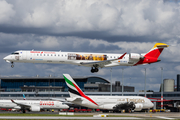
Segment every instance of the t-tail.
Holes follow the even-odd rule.
[[[23,95],[24,100],[26,100],[26,98],[24,94]]]
[[[144,64],[148,64],[161,61],[159,58],[158,60],[158,58],[162,52],[164,48],[168,47],[170,46],[164,43],[156,43],[152,49],[144,55],[144,58],[142,59],[136,64],[134,65]]]
[[[82,97],[83,98],[84,98],[96,105],[99,105],[94,101],[90,98],[91,97],[86,96],[76,83],[69,74],[63,74],[63,76],[68,87],[68,93],[69,91],[70,98],[77,98],[77,99]]]

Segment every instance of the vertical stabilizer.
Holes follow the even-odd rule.
[[[69,74],[63,74],[65,81],[69,89],[68,90],[71,98],[77,98],[82,97],[86,99],[92,103],[96,105],[98,105],[96,102],[89,97],[85,95],[79,87],[72,78]]]
[[[72,78],[69,74],[63,74],[65,81],[68,87],[68,92],[69,90],[70,97],[74,97],[79,96],[77,97],[81,96],[81,94],[85,95],[84,94],[82,91]]]
[[[157,58],[159,57],[164,48],[168,47],[170,46],[164,43],[156,43],[152,49],[147,53],[146,53],[144,57],[148,57]]]
[[[24,94],[23,95],[24,100],[26,100],[26,98]]]

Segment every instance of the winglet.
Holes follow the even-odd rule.
[[[122,59],[126,54],[125,52],[123,55],[118,58],[118,59]]]
[[[11,99],[12,102],[15,103],[14,100]]]

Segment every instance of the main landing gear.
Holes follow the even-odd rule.
[[[11,66],[13,69],[14,65],[13,62],[11,62]]]
[[[91,70],[92,73],[97,72],[100,70],[96,67],[92,67]]]

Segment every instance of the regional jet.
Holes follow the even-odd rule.
[[[58,101],[48,101],[32,100],[0,100],[0,108],[15,109],[23,110],[22,111],[24,114],[26,111],[27,110],[35,112],[39,112],[42,109],[66,109],[70,107],[62,102]]]
[[[68,87],[68,91],[70,96],[70,98],[66,98],[65,100],[69,102],[71,102],[78,105],[90,108],[97,109],[101,109],[110,110],[114,112],[118,112],[122,110],[129,111],[140,111],[143,109],[149,109],[153,107],[154,105],[148,98],[140,96],[89,96],[85,95],[76,83],[69,74],[63,74],[65,81]]]
[[[169,46],[169,45],[162,43],[156,43],[152,49],[148,52],[144,54],[133,53],[127,54],[126,53],[122,54],[99,53],[95,53],[75,52],[71,52],[51,51],[33,51],[35,50],[28,51],[22,50],[16,51],[9,55],[3,58],[5,61],[11,63],[11,67],[13,68],[14,66],[14,62],[25,63],[47,63],[66,64],[71,64],[81,66],[91,67],[91,71],[92,73],[100,71],[99,70],[99,68],[107,67],[122,66],[134,66],[148,64],[149,64],[161,61],[158,58],[163,50],[165,48]]]

